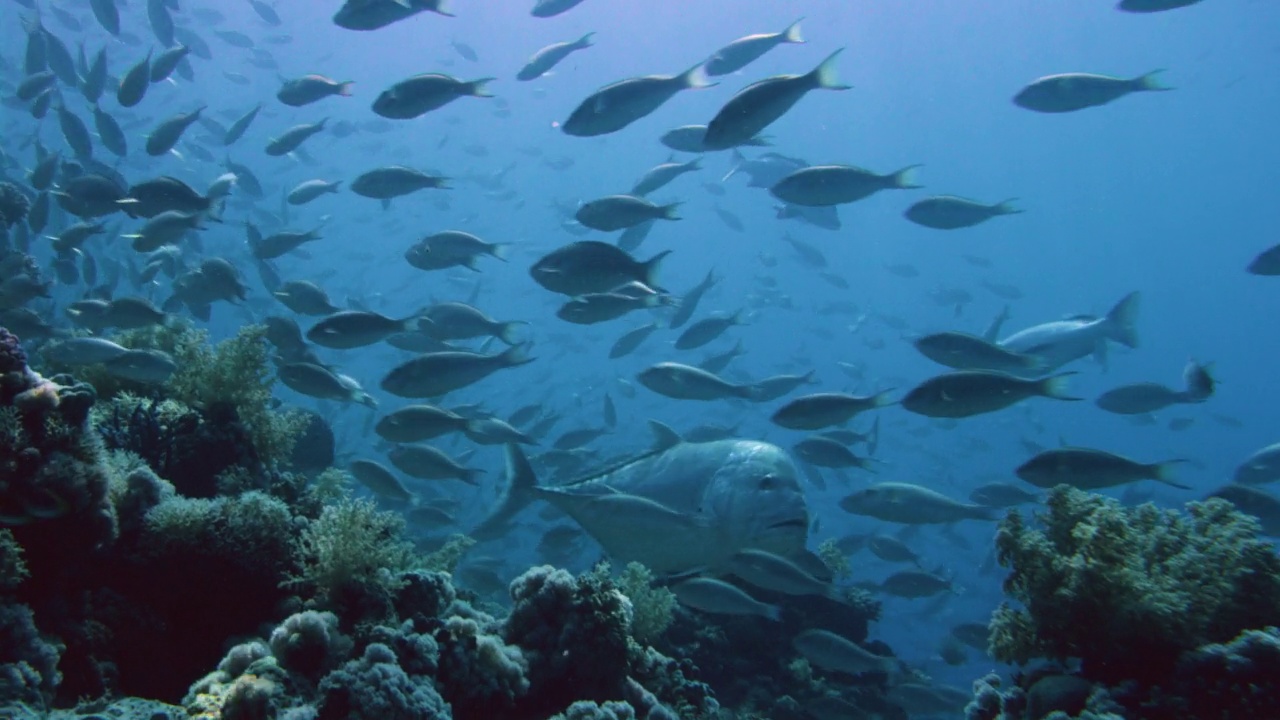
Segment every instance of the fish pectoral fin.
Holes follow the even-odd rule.
[[[1110,369],[1109,368],[1107,342],[1104,340],[1100,340],[1094,349],[1093,356],[1095,360],[1105,371]]]

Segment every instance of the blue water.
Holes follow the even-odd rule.
[[[258,39],[287,31],[290,45],[264,45],[279,63],[279,73],[247,65],[247,52],[202,31],[215,61],[192,59],[197,81],[155,84],[142,105],[116,117],[136,120],[121,172],[132,179],[170,173],[202,189],[224,169],[186,157],[142,155],[143,135],[156,121],[203,104],[224,126],[260,101],[266,108],[230,156],[250,166],[269,188],[262,206],[275,211],[280,192],[311,178],[347,181],[378,165],[400,163],[456,178],[452,191],[429,190],[395,200],[390,211],[346,191],[289,211],[291,228],[323,227],[323,240],[275,263],[285,279],[318,279],[339,305],[349,297],[390,316],[406,316],[435,301],[465,300],[479,283],[478,305],[499,320],[524,319],[538,361],[449,396],[452,404],[479,402],[500,415],[534,401],[566,416],[556,431],[598,425],[605,392],[619,405],[620,428],[594,445],[606,457],[644,447],[648,417],[686,429],[703,422],[738,424],[741,435],[788,445],[801,437],[768,423],[771,406],[677,403],[638,387],[630,398],[619,383],[655,361],[700,359],[741,339],[747,350],[727,374],[740,379],[816,369],[820,390],[904,390],[941,370],[911,349],[910,335],[950,329],[980,333],[1006,303],[978,285],[981,280],[1015,285],[1026,295],[1012,304],[1006,332],[1071,314],[1102,313],[1129,291],[1142,291],[1139,350],[1113,348],[1107,371],[1087,359],[1073,365],[1072,391],[1088,399],[1123,383],[1153,381],[1176,386],[1188,358],[1212,363],[1221,388],[1208,404],[1164,410],[1150,427],[1102,412],[1092,404],[1038,400],[946,429],[894,407],[883,410],[882,470],[807,489],[820,540],[879,528],[836,508],[838,498],[874,479],[921,483],[958,498],[991,478],[1008,479],[1027,455],[1019,440],[1098,447],[1147,461],[1193,458],[1180,476],[1194,492],[1153,485],[1142,489],[1160,504],[1176,505],[1220,487],[1249,452],[1274,441],[1277,384],[1274,281],[1244,273],[1248,260],[1277,241],[1275,191],[1279,186],[1280,4],[1218,0],[1155,16],[1119,13],[1106,2],[689,2],[591,1],[553,20],[533,19],[519,2],[458,2],[456,19],[426,13],[369,34],[342,30],[329,20],[335,4],[281,0],[282,28],[268,28],[244,2],[216,4],[232,27]],[[735,91],[764,76],[808,71],[837,47],[844,92],[814,91],[767,131],[777,151],[816,163],[850,163],[885,172],[919,162],[922,191],[887,191],[840,210],[845,228],[835,233],[776,219],[771,196],[736,176],[724,182],[724,198],[704,191],[732,168],[727,152],[706,155],[703,169],[658,191],[655,200],[683,202],[679,223],[660,223],[636,255],[674,250],[660,274],[664,285],[679,295],[712,269],[724,279],[703,301],[699,314],[748,308],[748,323],[706,350],[682,354],[668,347],[676,333],[662,330],[633,356],[611,363],[607,348],[644,315],[583,328],[554,317],[561,299],[535,285],[526,271],[536,258],[570,240],[552,203],[567,205],[628,189],[638,176],[670,154],[656,138],[675,125],[706,122]],[[932,601],[886,598],[884,616],[871,633],[940,681],[962,685],[991,668],[989,659],[950,669],[935,658],[938,639],[956,622],[983,621],[1000,598],[1000,572],[980,572],[992,526],[971,522],[957,529],[964,546],[931,529],[911,540],[929,568],[945,568],[961,591],[933,615],[915,619]],[[710,89],[686,92],[621,132],[600,138],[570,138],[556,127],[590,91],[624,77],[682,72],[734,37],[780,30],[801,15],[807,44],[782,46]],[[323,133],[304,145],[317,166],[262,154],[266,141],[297,122],[374,120],[368,105],[384,87],[419,72],[445,72],[467,80],[489,76],[496,99],[464,98],[423,117],[341,139]],[[1016,90],[1043,74],[1084,71],[1131,77],[1159,68],[1173,92],[1136,94],[1103,107],[1057,116],[1028,112],[1009,102]],[[423,235],[456,228],[513,246],[509,263],[483,257],[482,270],[423,273],[404,263],[402,251]],[[210,328],[217,339],[280,308],[266,296],[246,259],[240,201],[233,200],[225,222],[201,234],[207,250],[239,262],[255,290],[246,308],[216,307]],[[1012,197],[1025,212],[956,232],[929,230],[904,221],[901,211],[923,194],[956,194],[992,203]],[[141,58],[151,40],[139,0],[130,0],[123,24],[144,46],[113,41],[73,2],[86,31],[74,34],[46,15],[47,27],[92,52],[106,42],[114,75]],[[367,408],[319,403],[280,387],[278,397],[332,417],[342,455],[379,458]],[[388,411],[404,402],[378,390],[378,381],[406,353],[379,346],[320,355],[362,383]],[[355,81],[354,95],[291,109],[273,100],[280,79],[308,73]],[[591,31],[597,42],[534,83],[515,82],[514,74],[535,49]],[[480,491],[462,487],[465,526],[483,515],[501,483],[501,449],[487,446],[472,461],[489,472]],[[852,289],[838,291],[798,264],[780,238],[785,231],[820,248]],[[0,55],[15,80],[24,42],[16,1],[0,6]],[[0,118],[6,152],[29,163],[30,117],[8,106]],[[468,178],[508,167],[513,200],[493,200]],[[975,297],[960,317],[928,296],[941,288],[964,288]],[[895,570],[864,552],[853,557],[855,579],[879,580]],[[771,278],[795,309],[758,303],[759,278]],[[45,147],[64,146],[53,115],[38,126]],[[860,316],[815,314],[833,300],[855,303]],[[732,231],[715,214],[717,206],[741,218],[747,232]],[[884,269],[895,262],[915,265],[920,277],[906,280]],[[507,557],[512,575],[538,559],[528,552]],[[120,254],[113,236],[89,243],[100,254]],[[451,39],[474,47],[478,63],[459,58]],[[850,380],[840,362],[862,366],[864,382]],[[83,98],[69,93],[68,106],[90,120]],[[558,172],[542,162],[566,156],[575,164]],[[885,326],[880,314],[903,318],[906,332]],[[1167,429],[1170,418],[1193,418],[1185,432]],[[975,267],[963,255],[990,258],[991,269]],[[223,71],[248,75],[249,86],[232,83]],[[78,296],[71,288],[58,290],[62,304]]]

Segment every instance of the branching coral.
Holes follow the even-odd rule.
[[[424,556],[422,563],[422,567],[428,570],[437,571],[452,574],[468,550],[476,544],[476,540],[461,534],[452,534],[440,548]]]
[[[22,548],[16,541],[11,531],[7,529],[0,529],[0,592],[10,592],[15,589],[22,580],[29,576],[29,572],[22,558]]]
[[[403,520],[394,513],[379,511],[373,502],[366,500],[347,500],[325,508],[318,519],[311,521],[298,538],[297,549],[300,572],[289,579],[289,584],[315,592],[330,606],[342,605],[349,600],[384,597],[389,605],[392,592],[402,585],[394,573],[411,569],[420,564],[412,545],[402,538]]]
[[[1126,679],[1157,681],[1170,673],[1180,653],[1208,643],[1228,641],[1244,630],[1280,623],[1280,559],[1271,545],[1258,539],[1257,521],[1235,511],[1230,504],[1216,499],[1187,505],[1185,513],[1158,509],[1151,504],[1126,509],[1114,500],[1061,486],[1050,494],[1043,530],[1031,529],[1015,510],[1003,521],[996,539],[999,561],[1013,570],[1005,582],[1005,593],[1025,606],[1025,610],[1002,606],[992,619],[992,653],[1001,661],[1025,663],[1036,657],[1056,659],[1080,658],[1084,677],[1111,684]]]
[[[165,388],[173,400],[213,413],[217,407],[231,407],[240,421],[246,427],[259,457],[269,467],[275,467],[289,458],[297,439],[310,421],[301,414],[276,412],[271,405],[271,392],[274,382],[264,326],[255,325],[243,327],[236,336],[211,348],[203,331],[189,330],[178,337],[172,351],[178,369]]]
[[[633,617],[631,627],[633,637],[641,644],[650,645],[657,641],[671,624],[676,601],[674,593],[664,587],[653,587],[652,582],[652,573],[640,563],[633,562],[628,564],[618,580],[620,590],[630,599],[633,607]]]

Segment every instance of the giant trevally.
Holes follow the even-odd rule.
[[[520,446],[507,445],[508,488],[492,514],[469,534],[481,540],[499,537],[514,517],[535,499],[545,500],[570,516],[618,562],[639,561],[657,574],[674,574],[699,569],[725,568],[734,555],[746,549],[761,549],[789,559],[804,556],[809,516],[794,464],[783,449],[764,442],[737,439],[703,443],[667,443],[628,461],[613,466],[577,482],[550,487],[541,486]]]

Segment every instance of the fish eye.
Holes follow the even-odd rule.
[[[776,485],[776,476],[769,474],[761,477],[758,484],[758,489],[765,490],[773,489]]]

